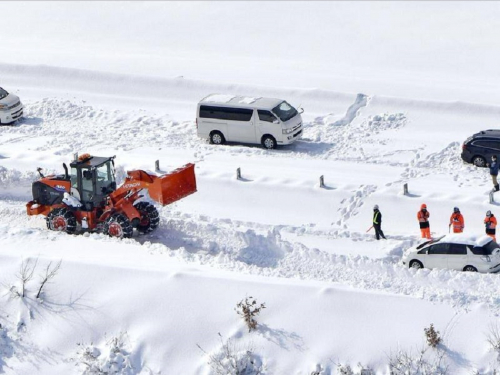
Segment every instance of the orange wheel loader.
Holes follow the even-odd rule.
[[[193,164],[188,164],[167,174],[157,175],[141,170],[128,171],[124,183],[118,187],[115,180],[114,157],[93,156],[86,154],[79,156],[75,154],[75,159],[70,163],[71,173],[64,163],[65,175],[44,176],[38,167],[41,179],[32,184],[33,200],[26,204],[28,215],[45,215],[48,229],[72,234],[78,231],[101,232],[113,237],[128,238],[132,236],[134,227],[140,233],[149,233],[159,226],[159,213],[154,205],[144,200],[140,200],[147,192],[150,198],[162,205],[167,205],[196,192],[196,181]]]

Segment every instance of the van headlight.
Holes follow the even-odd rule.
[[[0,104],[0,110],[4,110],[8,109],[8,105],[4,104]]]
[[[292,128],[288,128],[290,129],[282,129],[282,133],[284,134],[288,134],[292,133],[294,129]]]
[[[487,255],[483,255],[485,256],[481,256],[481,258],[482,260],[487,262],[491,262],[491,258]]]

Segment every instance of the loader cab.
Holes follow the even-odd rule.
[[[116,185],[114,165],[114,157],[109,158],[99,157],[93,157],[87,154],[84,154],[70,164],[71,168],[71,172],[70,176],[71,182],[71,191],[73,195],[80,200],[86,210],[91,210],[95,207],[99,207],[103,205],[108,195],[116,190]]]

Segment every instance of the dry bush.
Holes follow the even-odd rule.
[[[266,308],[264,303],[258,305],[256,300],[252,296],[244,298],[245,300],[240,301],[235,309],[238,315],[242,316],[250,332],[256,329],[257,325],[257,322],[255,318],[260,312],[262,309]]]
[[[444,375],[448,374],[448,365],[446,362],[446,351],[439,349],[436,351],[428,352],[428,348],[427,348],[421,350],[415,355],[410,351],[398,349],[396,353],[391,353],[389,356],[389,371],[390,375]]]
[[[222,336],[219,332],[219,336],[221,344],[221,349],[214,353],[207,353],[201,346],[197,344],[198,348],[205,354],[208,356],[208,362],[213,374],[220,375],[260,375],[264,373],[263,365],[258,356],[254,354],[254,350],[251,343],[244,348],[238,346],[229,338],[225,343]]]
[[[429,328],[424,328],[424,330],[427,342],[428,345],[434,348],[436,348],[441,341],[442,341],[439,333],[440,332],[435,330],[433,324],[431,324]]]
[[[52,262],[49,262],[49,263],[45,269],[45,273],[41,276],[40,286],[36,295],[36,298],[39,299],[42,295],[42,291],[47,282],[48,282],[57,275],[62,263],[62,260],[61,260],[52,267]]]
[[[487,335],[487,340],[493,350],[495,350],[500,356],[500,330],[498,324],[490,324],[489,327],[489,331]]]

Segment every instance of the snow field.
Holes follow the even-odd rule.
[[[16,374],[30,374],[37,365],[40,373],[67,373],[76,367],[66,360],[77,356],[76,342],[93,343],[103,350],[106,338],[126,331],[130,339],[130,362],[138,373],[208,373],[207,359],[195,344],[212,353],[219,349],[218,332],[244,346],[251,341],[271,374],[309,374],[318,363],[334,372],[337,363],[364,364],[383,374],[387,367],[387,354],[399,346],[410,349],[423,344],[423,328],[432,323],[445,335],[447,352],[454,372],[492,371],[496,362],[486,343],[485,334],[498,313],[498,276],[468,274],[445,270],[408,270],[399,262],[404,251],[420,241],[416,213],[424,201],[431,212],[431,229],[435,235],[445,234],[453,206],[458,205],[465,216],[467,233],[482,233],[484,212],[491,207],[487,195],[491,182],[486,171],[463,164],[459,156],[461,141],[474,132],[495,126],[498,107],[472,104],[434,102],[300,89],[277,89],[246,85],[228,85],[184,79],[152,79],[53,68],[2,66],[17,86],[26,108],[26,119],[12,127],[0,127],[0,232],[4,307],[0,316],[6,323],[8,340],[3,368]],[[31,182],[37,178],[36,167],[41,166],[48,173],[62,173],[62,162],[68,163],[75,152],[117,156],[117,176],[122,181],[126,170],[138,168],[150,170],[158,159],[164,172],[195,161],[199,192],[170,206],[160,208],[161,226],[152,234],[121,241],[98,234],[73,236],[47,231],[43,217],[26,217],[24,204],[31,198]],[[278,96],[305,107],[303,141],[274,151],[243,145],[213,146],[197,138],[194,120],[196,102],[210,92]],[[14,279],[21,257],[46,261],[63,259],[63,269],[48,291],[45,302],[10,300],[7,287]],[[250,336],[232,308],[247,295],[252,295],[269,307],[262,314],[260,331]],[[373,204],[380,205],[383,215],[383,228],[389,240],[376,242],[369,229]],[[409,183],[410,196],[402,196],[403,183]],[[324,175],[326,188],[319,188],[320,175]],[[17,331],[19,320],[25,322],[27,328]],[[242,180],[235,179],[238,166],[242,171]],[[99,81],[99,95],[91,86]],[[124,88],[132,86],[138,89],[132,93]]]

